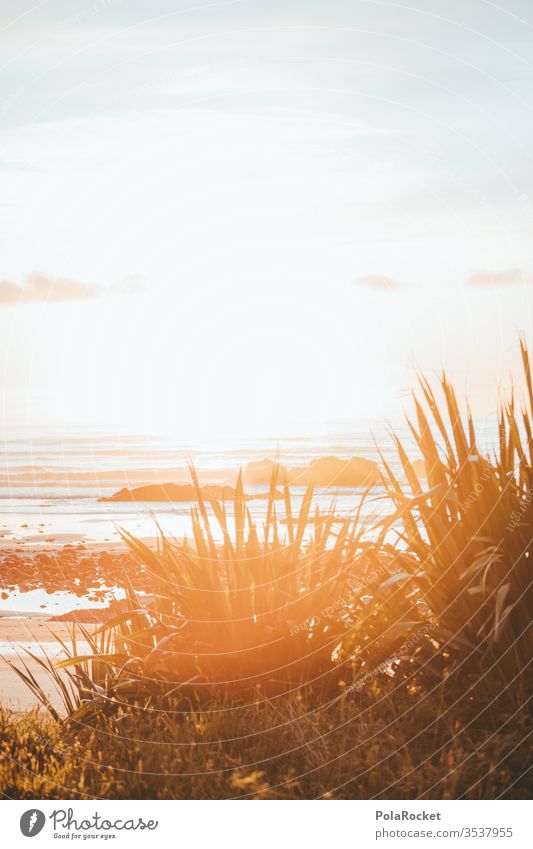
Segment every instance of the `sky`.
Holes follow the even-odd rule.
[[[518,335],[532,340],[533,236],[533,7],[526,1],[389,0],[243,0],[220,2],[3,0],[0,9],[0,304],[1,428],[73,425],[201,437],[279,432],[397,414],[407,401],[419,367],[432,376],[445,367],[479,414],[491,413],[517,365]]]

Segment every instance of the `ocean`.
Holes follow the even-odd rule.
[[[117,525],[144,537],[154,537],[154,523],[149,511],[156,514],[163,528],[178,536],[189,532],[189,503],[161,503],[99,502],[125,486],[130,488],[151,483],[190,483],[188,462],[192,460],[202,483],[235,484],[238,471],[252,461],[278,458],[285,467],[304,466],[315,458],[331,455],[346,459],[356,456],[379,461],[377,443],[392,464],[396,466],[391,438],[381,422],[355,423],[352,430],[338,428],[308,436],[221,440],[183,444],[170,436],[126,435],[76,429],[63,432],[46,429],[22,437],[12,430],[4,435],[0,443],[0,544],[15,541],[24,545],[51,546],[70,541],[106,542],[118,538]],[[358,491],[345,488],[316,491],[316,502],[324,509],[335,499],[337,513],[347,515],[356,507]],[[264,501],[255,499],[249,502],[253,515],[260,517],[265,507]],[[266,484],[246,487],[250,493],[266,492]],[[295,510],[304,491],[294,487]],[[400,425],[401,437],[409,439],[405,427]]]
[[[156,521],[164,531],[178,539],[191,534],[191,502],[171,503],[103,502],[99,500],[126,486],[130,488],[144,484],[169,482],[190,483],[187,462],[193,461],[202,483],[235,484],[238,471],[251,461],[276,458],[287,467],[304,466],[312,459],[331,455],[345,459],[355,456],[378,462],[380,452],[395,470],[400,468],[390,433],[382,422],[365,421],[335,426],[306,436],[291,435],[282,437],[210,441],[184,444],[169,436],[114,434],[80,428],[62,431],[46,429],[23,436],[12,429],[3,435],[0,469],[0,551],[54,550],[68,544],[83,543],[104,548],[120,543],[119,528],[150,541],[156,540]],[[5,606],[12,611],[39,611],[45,598],[49,612],[92,606],[86,599],[73,599],[69,592],[50,600],[44,589],[12,594]],[[362,488],[329,487],[315,489],[314,502],[322,510],[334,508],[336,516],[353,516],[360,504]],[[383,491],[377,486],[367,498],[362,516],[383,512],[387,507]],[[412,438],[404,422],[397,422],[393,425],[413,459],[417,456]],[[267,499],[257,498],[247,502],[252,515],[260,524],[266,515]],[[494,422],[480,424],[481,442],[488,448],[495,438]],[[293,513],[297,512],[305,490],[301,487],[290,487]],[[245,487],[248,493],[266,493],[266,484]],[[280,520],[284,517],[283,502],[277,502],[276,509]],[[231,505],[227,504],[228,522],[231,529]],[[222,538],[213,522],[214,539]]]
[[[52,546],[71,541],[110,542],[118,537],[117,525],[142,537],[154,537],[154,512],[164,529],[179,537],[190,530],[190,503],[99,502],[125,486],[130,488],[152,483],[190,483],[188,462],[193,462],[202,483],[234,484],[239,470],[252,461],[277,458],[285,467],[304,466],[316,457],[333,456],[345,459],[355,456],[378,462],[380,451],[393,469],[400,470],[389,427],[399,434],[412,458],[418,457],[410,432],[403,420],[388,424],[366,421],[338,424],[310,435],[295,435],[232,440],[226,439],[184,444],[171,436],[116,434],[80,428],[64,430],[48,428],[22,436],[11,428],[0,441],[0,544],[17,542],[23,545]],[[348,515],[356,509],[361,490],[346,488],[325,488],[315,492],[315,502],[324,510],[335,500],[337,514]],[[483,420],[476,422],[482,446],[488,451],[495,440],[495,423]],[[265,509],[265,501],[258,499],[249,502],[251,513],[259,519]],[[295,511],[304,489],[295,486],[292,490]],[[266,484],[246,487],[249,493],[266,492]]]

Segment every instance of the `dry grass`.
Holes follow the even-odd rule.
[[[130,709],[106,717],[100,714],[94,725],[70,721],[60,725],[34,713],[19,718],[0,711],[0,793],[10,798],[126,798],[215,799],[241,797],[258,799],[285,798],[490,798],[531,798],[525,710],[510,710],[504,697],[481,709],[475,686],[458,704],[454,697],[455,683],[413,696],[407,685],[393,689],[390,683],[374,681],[364,691],[329,703],[306,702],[294,696],[256,704],[245,709],[215,701],[207,711],[191,707],[183,715]],[[462,678],[461,685],[466,692],[470,683]]]

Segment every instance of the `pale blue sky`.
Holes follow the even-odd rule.
[[[480,412],[494,408],[494,381],[507,382],[518,331],[531,336],[533,177],[530,140],[533,136],[533,9],[528,2],[308,2],[126,2],[119,0],[26,3],[16,0],[0,7],[0,223],[0,360],[3,371],[3,421],[23,417],[37,423],[64,420],[125,424],[142,429],[180,426],[186,432],[212,428],[212,411],[223,409],[227,430],[283,429],[285,423],[366,415],[386,415],[396,409],[413,379],[413,363],[432,370],[446,364],[462,387],[469,385]]]

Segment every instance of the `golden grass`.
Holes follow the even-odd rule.
[[[34,712],[18,718],[0,710],[0,793],[10,798],[50,799],[109,798],[214,799],[237,798],[266,799],[364,799],[531,798],[528,776],[529,758],[525,709],[509,710],[505,693],[481,706],[474,682],[457,673],[460,679],[413,697],[406,683],[399,689],[391,683],[374,681],[356,696],[323,702],[291,696],[238,709],[224,701],[212,701],[209,711],[191,707],[182,714],[118,709],[108,716],[100,714],[93,724],[72,720],[57,724]],[[464,694],[459,702],[455,699],[459,689]]]

